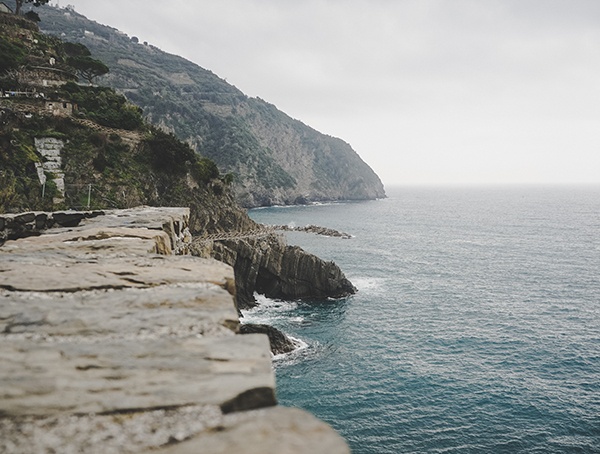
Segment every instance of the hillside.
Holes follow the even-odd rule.
[[[299,121],[292,119],[272,105],[258,98],[250,98],[211,72],[180,57],[168,54],[151,45],[139,43],[113,28],[96,23],[73,11],[46,6],[36,9],[42,20],[40,27],[48,33],[59,36],[68,41],[83,43],[112,69],[109,74],[99,79],[102,84],[112,87],[142,108],[148,120],[173,133],[200,154],[214,160],[222,173],[232,173],[233,187],[238,202],[244,207],[305,203],[309,201],[342,200],[359,200],[385,197],[384,188],[379,178],[351,147],[342,140],[322,134]]]
[[[135,207],[140,205],[190,207],[189,229],[196,238],[195,255],[214,257],[231,265],[235,271],[238,308],[255,305],[254,292],[287,299],[341,297],[351,294],[356,290],[333,262],[326,262],[297,248],[286,245],[282,237],[252,221],[231,196],[229,175],[222,176],[214,162],[195,153],[190,146],[168,133],[143,121],[141,110],[111,88],[76,84],[76,65],[82,63],[72,56],[88,50],[40,33],[35,23],[11,14],[0,13],[0,138],[0,213],[28,212],[25,216],[9,217],[10,229],[26,235],[36,235],[38,212],[73,209],[85,211]],[[0,230],[6,227],[5,221],[0,218]],[[0,236],[0,244],[12,235]],[[95,59],[87,54],[84,59]]]
[[[59,39],[40,33],[34,22],[8,14],[0,13],[0,55],[2,64],[0,78],[0,213],[38,210],[126,208],[144,204],[158,206],[189,206],[192,211],[191,227],[197,232],[216,232],[233,229],[242,230],[254,224],[232,198],[226,181],[210,159],[201,157],[174,136],[144,122],[140,109],[110,88],[76,85],[76,69],[70,66],[65,44]]]

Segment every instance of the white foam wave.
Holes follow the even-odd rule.
[[[292,341],[295,346],[294,350],[288,353],[284,353],[272,356],[273,361],[277,361],[284,360],[296,355],[300,352],[308,348],[309,344],[299,338],[294,337],[287,334],[285,335]]]
[[[287,301],[268,298],[263,295],[255,293],[254,296],[258,304],[258,305],[253,308],[246,310],[242,310],[242,315],[245,322],[252,323],[273,324],[275,321],[283,319],[296,323],[302,323],[305,318],[295,315],[290,317],[290,312],[294,311],[297,307],[299,303],[292,301]]]
[[[357,287],[359,291],[372,291],[382,289],[385,287],[385,283],[386,279],[384,278],[370,277],[357,277],[350,279],[353,284]]]

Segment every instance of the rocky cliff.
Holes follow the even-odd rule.
[[[108,64],[112,71],[100,81],[125,94],[127,98],[143,108],[146,116],[149,120],[176,134],[180,139],[188,143],[199,153],[214,160],[222,173],[233,173],[235,198],[245,207],[251,207],[276,204],[293,204],[329,200],[356,200],[380,198],[385,196],[383,185],[375,173],[348,144],[339,139],[322,134],[299,121],[292,119],[272,105],[258,98],[250,98],[209,71],[180,57],[168,54],[151,45],[138,43],[112,28],[94,22],[75,12],[47,6],[39,9],[42,30],[70,41],[83,43],[92,50],[93,54]]]
[[[195,250],[199,255],[217,258],[233,266],[236,272],[239,306],[244,307],[253,304],[255,291],[276,298],[321,298],[345,296],[355,291],[339,268],[297,248],[287,246],[281,237],[265,233],[233,200],[228,182],[209,159],[201,158],[177,138],[143,122],[139,110],[109,88],[80,86],[68,82],[51,89],[20,83],[18,91],[12,89],[10,96],[0,100],[0,211],[28,211],[69,208],[98,210],[146,205],[161,206],[189,206],[191,210],[189,225],[191,233],[203,240]],[[1,37],[10,46],[23,46],[22,68],[34,67],[25,55],[37,55],[44,60],[61,59],[63,45],[60,40],[50,38],[36,31],[35,25],[30,25],[26,47],[20,40],[20,19],[16,21],[9,15],[4,17]],[[13,228],[33,231],[47,221],[36,214],[11,219]],[[3,77],[2,84],[17,83]]]
[[[251,304],[254,289],[274,296],[313,297],[343,296],[355,290],[336,266],[286,245],[278,237],[262,242],[265,229],[254,223],[232,198],[228,181],[209,159],[200,157],[174,136],[143,122],[139,109],[109,88],[80,86],[53,76],[52,70],[40,75],[34,70],[38,64],[65,63],[61,42],[39,33],[35,25],[0,12],[0,51],[10,51],[19,73],[0,72],[0,83],[8,95],[0,100],[0,356],[5,359],[0,370],[0,452],[50,452],[74,445],[73,452],[129,452],[164,446],[162,453],[204,449],[208,452],[279,452],[281,432],[291,433],[289,452],[348,452],[336,436],[323,443],[320,437],[327,429],[320,422],[295,411],[269,410],[228,419],[227,413],[274,404],[273,380],[265,336],[250,335],[243,341],[231,339],[239,324],[233,298],[237,287],[242,297],[240,304]],[[211,259],[172,256],[192,249],[192,234],[198,236],[202,253],[236,265],[235,286],[231,268]],[[129,208],[140,205],[189,206],[190,210],[148,208],[111,212],[114,208]],[[250,439],[260,441],[255,450],[244,444]],[[200,441],[178,442],[201,433]]]
[[[14,224],[28,225],[29,214],[3,215],[0,233],[15,237],[0,247],[0,353],[0,453],[84,452],[93,453],[159,452],[164,453],[204,452],[291,453],[349,453],[346,444],[330,427],[303,411],[276,406],[275,383],[267,336],[260,334],[237,335],[239,322],[233,299],[233,269],[219,261],[175,254],[190,245],[188,208],[142,208],[97,213],[36,213],[37,219],[51,220],[53,226],[39,222],[37,235],[19,239]]]
[[[295,246],[287,245],[282,236],[274,234],[268,234],[263,236],[238,239],[228,239],[217,241],[202,241],[192,245],[192,253],[199,256],[212,257],[232,266],[238,279],[236,281],[236,292],[239,309],[246,309],[255,305],[254,291],[274,299],[313,299],[340,298],[355,293],[356,289],[346,278],[338,266],[332,262],[327,262]]]

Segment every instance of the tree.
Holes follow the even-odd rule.
[[[104,63],[99,60],[94,59],[88,56],[80,56],[76,57],[68,57],[67,63],[71,66],[76,69],[77,73],[91,85],[93,84],[93,79],[97,77],[109,73],[109,68]]]
[[[63,41],[62,46],[64,51],[68,57],[80,57],[91,56],[90,50],[84,45],[80,43],[64,42]]]
[[[25,16],[25,18],[33,22],[40,22],[41,20],[39,16],[36,12],[32,11],[28,11],[24,16]]]
[[[21,6],[22,8],[23,4],[29,3],[33,3],[34,6],[38,7],[46,4],[50,1],[48,0],[15,0],[16,7],[15,12],[16,15],[20,14]]]

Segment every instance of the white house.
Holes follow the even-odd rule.
[[[8,13],[12,14],[13,12],[10,7],[7,6],[4,2],[0,2],[0,12],[7,13]]]

